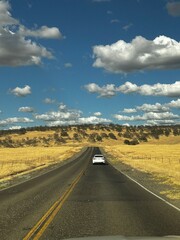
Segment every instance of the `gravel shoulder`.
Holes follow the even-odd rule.
[[[131,167],[131,166],[119,161],[115,163],[112,161],[113,157],[109,154],[108,154],[101,148],[102,153],[104,154],[110,164],[119,171],[124,174],[129,176],[129,177],[133,179],[149,190],[162,198],[175,206],[180,209],[180,200],[172,199],[170,199],[165,195],[160,192],[172,191],[173,189],[174,188],[170,185],[169,185],[162,183],[162,181],[155,179],[153,175],[149,173],[143,172]]]

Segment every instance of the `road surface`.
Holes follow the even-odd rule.
[[[16,186],[0,192],[0,239],[3,240],[39,239],[46,240],[63,239],[75,237],[90,236],[122,235],[127,236],[151,236],[180,235],[180,212],[168,205],[145,190],[116,170],[110,165],[91,165],[91,157],[101,151],[97,148],[88,148],[82,156],[62,167],[36,178]]]

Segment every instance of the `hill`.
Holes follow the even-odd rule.
[[[58,146],[66,144],[71,145],[77,145],[101,144],[120,144],[135,145],[144,143],[149,142],[155,142],[157,145],[160,141],[161,138],[161,142],[172,144],[173,143],[179,142],[179,138],[173,138],[180,136],[180,126],[133,126],[129,127],[125,126],[111,124],[109,125],[104,125],[79,125],[75,126],[41,127],[36,127],[24,129],[24,128],[17,130],[0,130],[0,147],[16,148],[19,147],[38,147],[36,146],[47,147]]]

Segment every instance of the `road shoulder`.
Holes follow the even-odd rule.
[[[163,184],[160,180],[156,180],[153,176],[152,174],[140,171],[120,161],[116,162],[116,164],[112,161],[113,157],[109,154],[106,153],[102,147],[101,149],[102,153],[103,153],[110,164],[119,171],[127,176],[128,176],[151,192],[168,202],[176,207],[180,209],[180,200],[174,199],[170,199],[163,194],[161,193],[166,191],[173,190],[171,185]]]
[[[32,179],[47,173],[55,169],[65,165],[75,160],[83,153],[87,150],[87,147],[83,147],[80,151],[73,156],[64,161],[47,166],[43,168],[38,169],[38,168],[33,169],[33,171],[29,172],[29,171],[19,174],[13,175],[13,177],[9,179],[5,179],[0,182],[0,191],[15,185],[17,185],[24,182]]]

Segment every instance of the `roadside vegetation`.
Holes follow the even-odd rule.
[[[61,147],[52,147],[48,148],[40,147],[15,148],[0,148],[0,181],[4,181],[5,179],[7,180],[18,174],[21,174],[29,172],[46,167],[53,164],[59,163],[73,156],[73,155],[81,150],[81,147],[59,146]]]
[[[115,166],[118,162],[122,162],[131,166],[131,167],[150,174],[164,184],[168,184],[173,186],[173,190],[168,192],[162,193],[171,198],[180,199],[180,126],[144,126],[130,127],[112,124],[108,125],[101,125],[86,125],[55,127],[37,127],[15,130],[0,130],[0,181],[12,177],[17,174],[22,174],[38,168],[40,169],[64,160],[79,152],[82,147],[89,146],[94,146],[103,147],[106,152],[111,155],[111,161]]]
[[[143,143],[149,142],[153,139],[158,140],[163,136],[169,137],[170,136],[180,136],[180,126],[145,126],[129,127],[111,124],[109,125],[86,125],[55,127],[36,127],[24,129],[24,128],[17,130],[0,130],[0,148],[9,147],[7,148],[40,147],[38,146],[45,147],[60,146],[66,144],[80,144],[104,143],[105,143],[111,140],[114,144],[116,140],[119,144],[133,145],[137,145]]]
[[[131,166],[132,169],[136,169],[146,173],[150,174],[152,178],[156,179],[159,182],[174,187],[160,194],[165,194],[168,198],[173,199],[180,199],[180,138],[178,136],[179,144],[164,144],[159,142],[158,144],[146,144],[134,146],[130,147],[126,145],[117,146],[119,145],[111,146],[105,146],[104,149],[111,157],[111,163],[116,166],[118,166],[118,163],[121,162]]]

